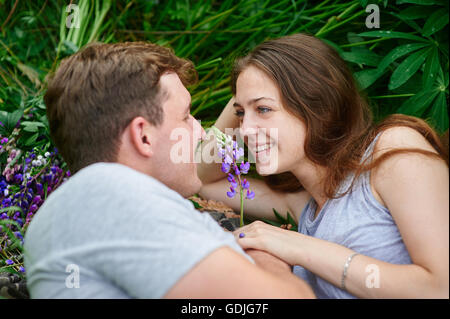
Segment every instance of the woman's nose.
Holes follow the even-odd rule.
[[[242,122],[240,126],[240,132],[241,136],[246,136],[255,135],[257,132],[257,124],[250,116],[246,115],[244,115]]]

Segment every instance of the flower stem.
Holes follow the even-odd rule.
[[[241,186],[240,188],[240,226],[241,228],[244,224],[243,219],[243,206],[244,202],[243,195],[243,190]]]

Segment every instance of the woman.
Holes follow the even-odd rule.
[[[374,126],[367,103],[360,93],[346,64],[333,49],[317,38],[302,33],[265,42],[236,62],[232,75],[232,90],[234,97],[225,108],[215,124],[219,129],[238,127],[250,151],[256,158],[256,171],[265,177],[265,181],[249,179],[256,196],[254,200],[245,202],[245,215],[257,218],[274,218],[272,208],[294,214],[299,222],[298,233],[256,221],[235,231],[236,239],[244,249],[254,248],[266,251],[294,266],[294,273],[309,283],[319,298],[449,298],[449,197],[448,146],[444,146],[435,132],[423,120],[403,115],[392,115],[379,124]],[[218,164],[198,164],[198,173],[204,184],[199,195],[222,201],[239,211],[239,198],[230,199],[225,195],[228,183]]]

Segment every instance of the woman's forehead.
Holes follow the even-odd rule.
[[[264,99],[265,102],[279,102],[280,98],[279,94],[279,90],[273,80],[262,71],[255,67],[251,66],[242,71],[237,80],[236,91],[236,102],[241,105],[248,105]]]

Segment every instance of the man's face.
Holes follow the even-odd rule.
[[[157,128],[157,139],[155,139],[154,152],[152,159],[155,164],[156,172],[152,175],[170,188],[176,191],[185,197],[191,196],[200,190],[202,184],[197,175],[196,164],[194,160],[195,147],[205,134],[204,130],[194,117],[190,115],[191,96],[180,80],[176,73],[166,73],[161,76],[160,81],[161,90],[165,93],[162,104],[164,112],[164,119],[162,125]]]

